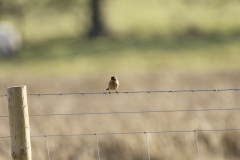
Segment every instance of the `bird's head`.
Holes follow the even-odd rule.
[[[116,76],[112,76],[111,79],[111,80],[116,81],[117,77],[116,79]]]

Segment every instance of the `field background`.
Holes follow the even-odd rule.
[[[20,18],[14,15],[8,14],[1,16],[1,20],[8,21],[14,24],[22,34],[23,45],[18,54],[11,58],[0,57],[0,94],[6,94],[6,86],[27,85],[28,93],[87,92],[104,91],[111,76],[116,75],[121,83],[118,91],[158,90],[239,88],[240,79],[240,16],[239,1],[207,0],[196,1],[180,0],[151,0],[147,2],[142,0],[135,1],[119,0],[112,1],[105,0],[103,6],[104,20],[112,37],[99,37],[95,39],[86,39],[86,33],[89,26],[88,1],[77,1],[77,4],[61,10],[46,7],[49,1],[45,0],[38,3],[27,1],[15,2],[22,5],[28,4],[29,7]],[[94,115],[55,117],[30,117],[31,135],[117,132],[210,129],[240,128],[238,111],[210,111],[208,112],[158,113],[122,115]],[[92,112],[192,109],[213,108],[239,108],[240,93],[233,91],[229,92],[209,93],[160,93],[127,95],[123,94],[99,95],[85,95],[37,97],[28,96],[29,114]],[[194,133],[164,133],[149,135],[149,143],[151,160],[197,159],[197,153]],[[102,160],[131,160],[148,159],[145,144],[145,134],[141,135],[123,135],[99,136],[100,155]],[[239,131],[229,131],[227,132],[210,132],[198,133],[199,146],[201,159],[210,160],[214,159],[223,160],[232,160],[239,159],[240,148]],[[49,137],[50,159],[68,160],[87,159],[97,159],[96,138],[91,136],[86,137]],[[31,138],[33,159],[47,159],[46,143],[45,138]],[[0,159],[11,159],[10,139],[0,139]],[[0,118],[0,136],[6,136],[10,134],[7,118]],[[1,97],[0,102],[0,115],[8,115],[6,97]]]

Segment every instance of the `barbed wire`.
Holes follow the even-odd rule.
[[[127,132],[111,132],[93,133],[89,133],[71,134],[51,134],[37,135],[29,136],[33,138],[48,137],[68,137],[85,136],[94,136],[99,135],[97,136],[112,135],[126,135],[143,134],[152,134],[169,133],[178,133],[195,132],[216,132],[233,131],[240,131],[240,128],[227,128],[223,129],[211,129],[193,130],[170,130],[152,131],[145,131]],[[10,138],[10,136],[0,136],[0,138]]]
[[[96,142],[98,153],[98,159],[100,160],[99,148],[98,143],[98,136],[111,135],[141,134],[145,134],[146,147],[148,156],[148,159],[150,160],[150,154],[148,138],[148,134],[172,133],[182,133],[193,132],[195,133],[195,137],[196,145],[198,156],[198,160],[200,160],[200,154],[198,144],[197,132],[213,132],[236,131],[240,131],[240,128],[228,128],[224,129],[214,129],[206,130],[208,129],[196,130],[169,130],[141,132],[113,132],[91,133],[69,134],[54,134],[34,135],[29,137],[34,138],[38,138],[45,137],[46,139],[46,146],[48,155],[48,159],[50,160],[50,155],[48,143],[48,137],[65,137],[88,136],[96,136]],[[211,108],[209,109],[188,109],[182,110],[184,109],[178,110],[156,110],[138,111],[134,111],[106,112],[83,112],[77,113],[61,114],[57,113],[49,114],[36,114],[28,115],[32,117],[55,116],[66,116],[89,115],[95,115],[118,114],[137,114],[148,113],[181,112],[192,112],[215,111],[233,111],[240,110],[240,108]],[[187,90],[152,90],[136,91],[114,92],[110,92],[113,94],[127,94],[150,93],[168,93],[191,92],[193,93],[198,92],[213,92],[236,91],[240,92],[240,88],[230,88],[226,89],[209,89],[197,90],[193,89]],[[42,93],[44,94],[38,93],[28,94],[28,96],[53,96],[76,95],[83,95],[81,96],[88,95],[101,94],[105,95],[109,94],[109,93],[105,91],[101,92],[71,92],[61,93],[60,91],[57,93]],[[0,136],[1,139],[6,138],[10,138],[10,136]],[[0,97],[4,97],[8,96],[6,94],[2,94]],[[7,118],[10,116],[0,116],[0,118]]]
[[[149,90],[135,91],[131,91],[115,92],[111,92],[111,94],[130,94],[147,93],[170,93],[187,92],[216,92],[233,91],[240,91],[240,88],[228,88],[226,89],[198,89],[180,90]],[[99,92],[63,92],[63,93],[59,91],[58,93],[36,93],[28,94],[28,96],[56,96],[73,95],[90,95],[99,94],[106,95],[110,93],[105,91]],[[2,94],[0,97],[4,97],[8,95],[6,94]]]
[[[196,112],[213,111],[235,111],[240,110],[240,108],[211,108],[207,109],[189,109],[183,110],[185,109],[179,110],[154,110],[136,111],[129,111],[111,112],[82,112],[78,113],[60,114],[58,113],[54,114],[31,114],[28,116],[32,117],[36,117],[51,116],[70,116],[87,115],[100,115],[117,114],[136,114],[151,113],[155,113],[178,112]],[[0,118],[7,118],[10,116],[0,116]]]

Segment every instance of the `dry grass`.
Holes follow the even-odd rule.
[[[230,128],[240,128],[238,112],[230,111],[208,111],[210,112],[159,113],[115,115],[90,115],[58,117],[30,117],[31,129],[31,135],[60,134],[114,132],[148,131],[171,130],[217,129]],[[239,107],[240,97],[240,93],[236,92],[230,92],[208,93],[156,93],[152,94],[120,95],[113,94],[109,95],[84,95],[68,96],[28,97],[29,107],[30,114],[65,113],[88,112],[121,111],[162,110],[185,109],[214,108],[228,108]],[[238,87],[240,78],[239,71],[204,72],[193,73],[170,71],[146,73],[118,73],[117,75],[120,81],[120,86],[119,91],[131,91],[153,89],[169,90],[170,89],[205,89],[228,88]],[[13,78],[9,77],[1,77],[0,84],[1,94],[4,94],[7,86],[26,84],[28,88],[28,93],[44,93],[76,91],[103,91],[111,74],[99,74],[93,75],[82,75],[69,77],[59,76],[50,76],[46,77],[31,76],[25,77],[17,76]],[[177,159],[181,160],[192,159],[197,159],[196,142],[195,144],[194,133],[164,133],[149,135],[149,142],[151,157],[152,160],[161,159]],[[121,135],[99,136],[100,155],[102,160],[130,160],[147,159],[147,151],[145,145],[145,134],[141,135]],[[239,139],[240,133],[236,131],[230,131],[226,132],[198,133],[201,158],[206,160],[215,159],[221,160],[224,159],[238,159],[240,151],[240,143]],[[90,136],[86,137],[49,137],[49,143],[51,159],[67,160],[90,159],[97,159],[96,141],[95,137]],[[32,147],[33,159],[47,159],[46,142],[44,138],[32,138]],[[0,139],[0,159],[10,159],[10,145],[9,139]],[[7,118],[1,118],[0,129],[0,136],[5,136],[9,135],[9,128]],[[0,111],[1,115],[8,115],[6,98],[0,98]]]

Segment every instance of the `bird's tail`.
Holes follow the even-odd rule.
[[[109,88],[105,89],[108,90],[109,90]]]

